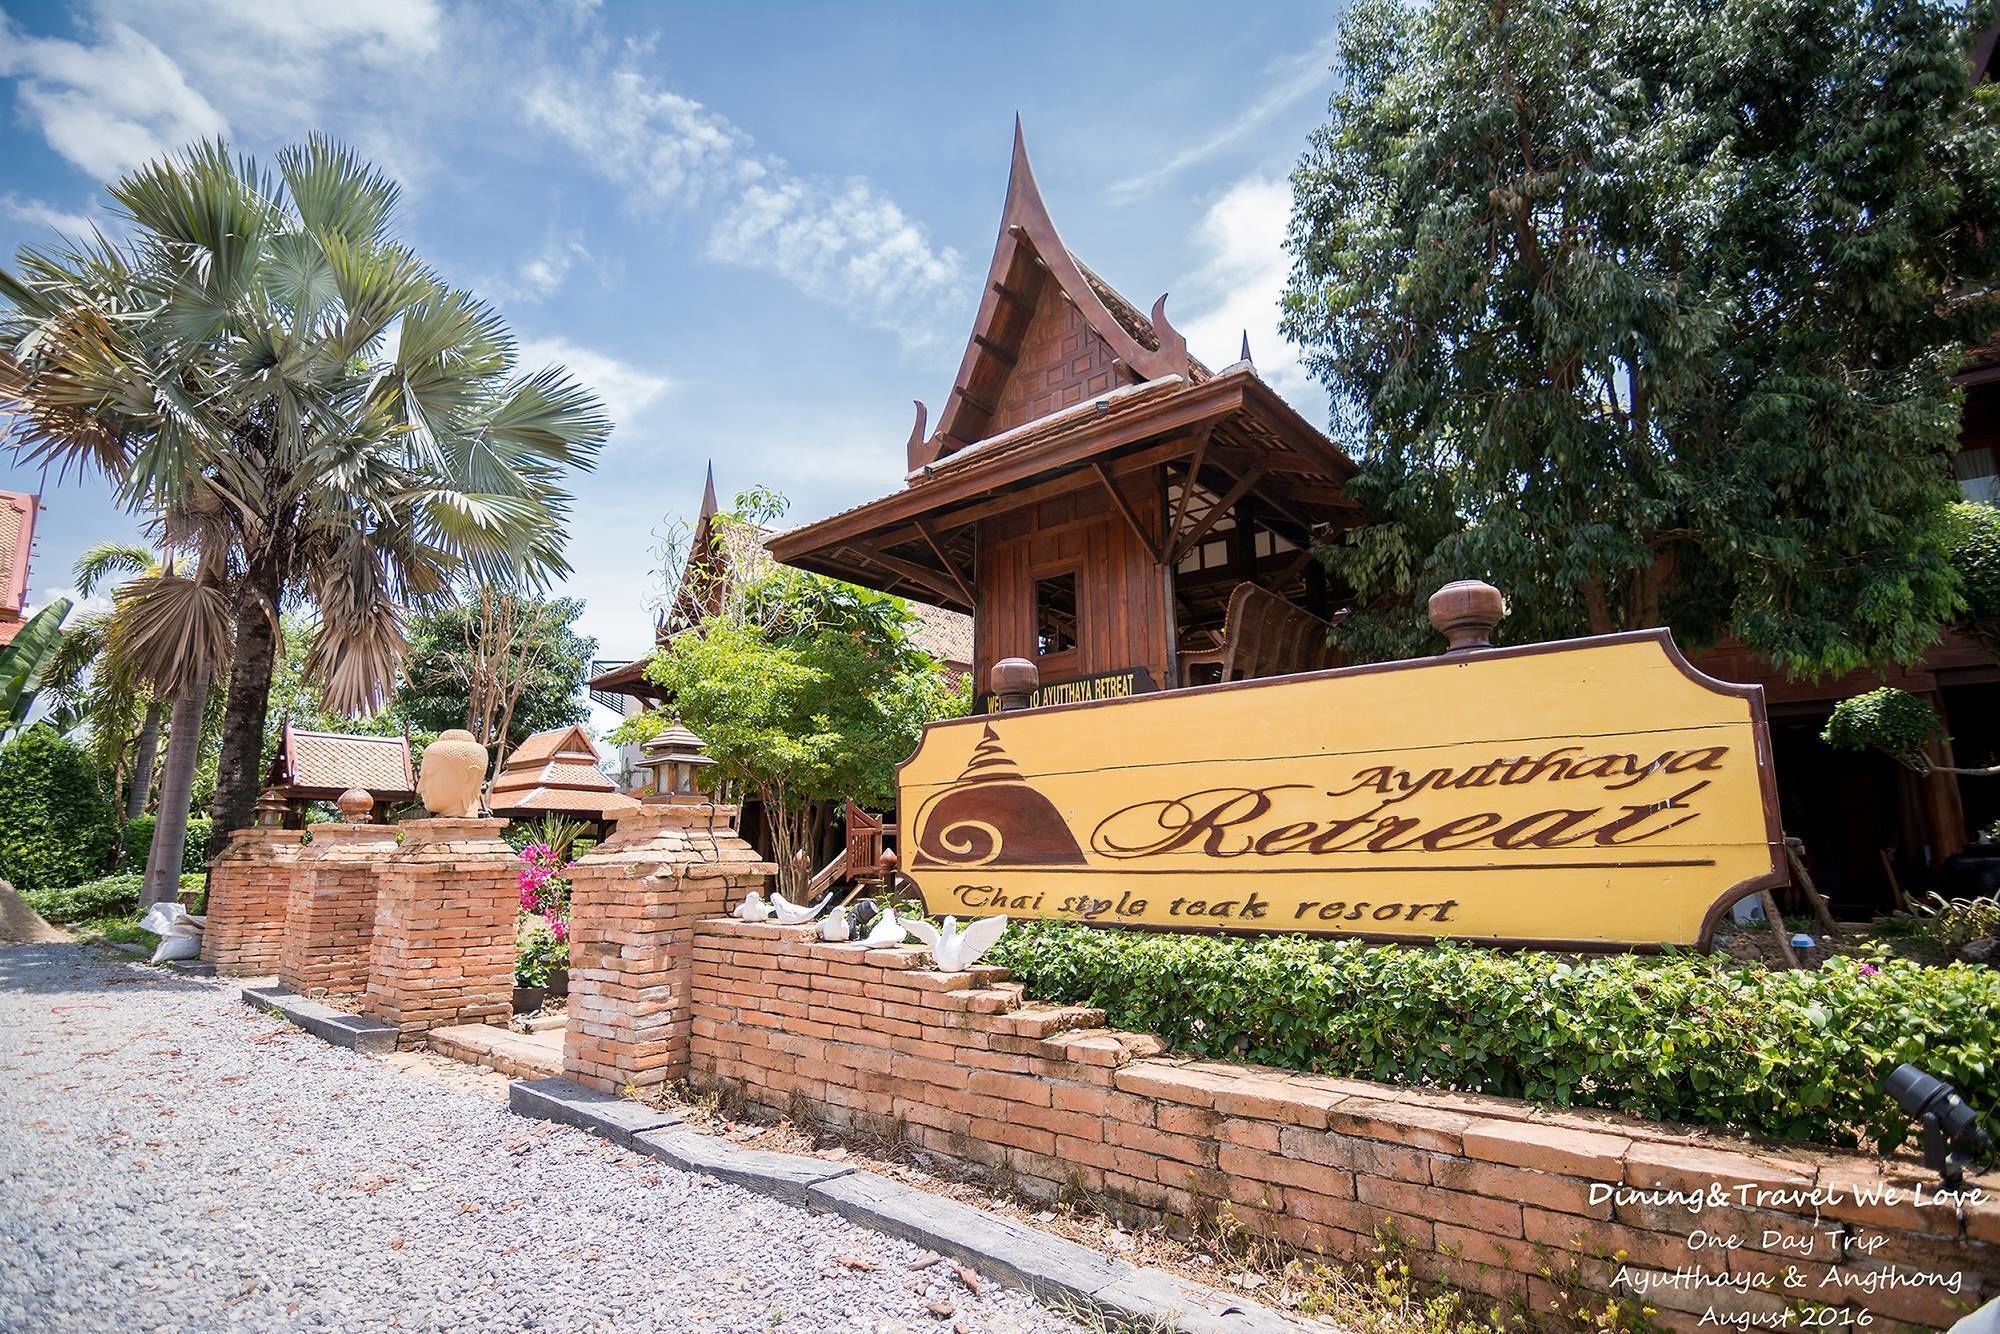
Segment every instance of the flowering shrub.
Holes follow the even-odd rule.
[[[529,843],[517,854],[522,866],[519,874],[520,906],[523,913],[540,915],[545,920],[548,930],[558,941],[567,940],[571,882],[563,874],[570,864],[561,859],[547,843]]]
[[[571,863],[547,843],[538,841],[525,845],[518,854],[521,915],[517,923],[516,985],[545,986],[552,975],[569,968],[568,943],[571,881],[563,874]]]

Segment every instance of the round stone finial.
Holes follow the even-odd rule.
[[[371,792],[359,787],[353,787],[343,792],[337,799],[337,806],[344,820],[349,823],[364,823],[372,818],[375,802]]]
[[[1008,657],[995,662],[989,672],[989,686],[1002,712],[1027,708],[1030,696],[1040,687],[1039,669],[1032,661],[1018,657]]]
[[[1505,614],[1504,598],[1498,589],[1480,580],[1462,580],[1449,583],[1437,590],[1429,599],[1428,607],[1430,622],[1448,641],[1447,654],[1489,647],[1492,632]]]

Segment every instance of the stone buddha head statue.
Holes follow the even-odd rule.
[[[487,750],[470,732],[460,729],[451,729],[443,732],[425,749],[417,782],[417,794],[430,815],[448,818],[473,818],[479,815],[482,788],[487,769]]]

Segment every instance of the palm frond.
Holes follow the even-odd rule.
[[[349,148],[317,132],[303,145],[287,147],[278,153],[279,168],[294,207],[306,229],[343,238],[369,248],[379,246],[392,220],[401,189],[384,173],[370,165]]]
[[[133,576],[156,572],[159,568],[154,552],[143,545],[113,541],[105,541],[93,545],[80,554],[71,570],[76,589],[83,597],[91,597],[108,580],[120,575]]]
[[[121,587],[113,613],[108,650],[126,663],[135,677],[147,683],[162,698],[175,698],[194,688],[204,671],[211,680],[221,675],[230,657],[231,602],[223,589],[210,580],[163,573],[134,580]]]
[[[329,552],[307,571],[307,583],[321,618],[304,666],[308,678],[317,684],[329,709],[355,717],[379,712],[400,679],[408,646],[402,629],[400,609],[391,594],[378,557],[359,533]]]

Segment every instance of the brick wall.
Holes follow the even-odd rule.
[[[393,828],[404,840],[380,860],[364,1012],[401,1029],[400,1044],[412,1044],[431,1028],[459,1024],[506,1024],[511,1014],[511,989],[516,952],[515,921],[519,903],[518,864],[513,850],[499,837],[505,819],[408,819]]]
[[[998,968],[951,976],[926,970],[921,952],[816,943],[807,929],[722,920],[700,922],[694,942],[692,1076],[780,1110],[800,1095],[832,1123],[902,1133],[931,1152],[1010,1171],[1023,1189],[1049,1197],[1069,1186],[1092,1191],[1145,1218],[1208,1219],[1225,1210],[1252,1232],[1337,1258],[1364,1257],[1384,1223],[1398,1231],[1420,1272],[1541,1311],[1553,1308],[1563,1289],[1633,1297],[1636,1281],[1664,1324],[1697,1331],[1705,1314],[1774,1321],[1797,1298],[1869,1312],[1876,1330],[1902,1322],[1941,1327],[2000,1290],[2000,1182],[1988,1181],[1983,1203],[1914,1203],[1909,1192],[1926,1178],[1917,1164],[1794,1148],[1753,1152],[1721,1136],[1678,1136],[1663,1126],[1605,1115],[1542,1114],[1524,1103],[1165,1057],[1156,1038],[1104,1029],[1102,1011],[1028,1004]],[[1686,1192],[1714,1189],[1722,1198],[1691,1213]],[[1690,1245],[1696,1231],[1741,1244]],[[1957,1275],[1957,1295],[1937,1285]],[[1886,1188],[1898,1201],[1867,1198]]]
[[[649,801],[620,819],[612,836],[571,868],[570,981],[564,1044],[564,1071],[572,1080],[605,1090],[654,1086],[687,1076],[692,1021],[689,998],[694,926],[700,919],[720,913],[753,889],[762,889],[776,870],[734,833],[735,808]]]
[[[301,834],[295,830],[258,826],[236,830],[210,865],[205,928],[200,956],[223,973],[270,975],[278,971],[294,874],[294,863],[301,852]]]
[[[395,829],[375,824],[324,823],[311,827],[311,837],[294,860],[277,971],[281,987],[301,995],[358,996],[367,990],[378,885],[377,867],[395,844]]]

